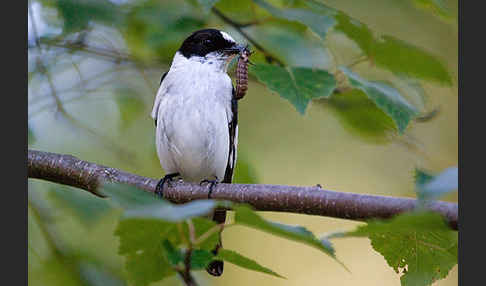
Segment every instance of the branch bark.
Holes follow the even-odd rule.
[[[239,203],[246,203],[252,205],[257,211],[268,211],[287,212],[322,216],[363,221],[374,218],[389,218],[397,214],[411,210],[417,206],[417,200],[409,198],[400,198],[324,190],[317,186],[313,187],[285,186],[281,185],[227,184],[221,183],[215,186],[211,194],[211,199],[222,200],[227,200]],[[98,196],[97,188],[105,181],[127,184],[149,192],[154,192],[157,184],[158,180],[136,175],[112,168],[85,161],[80,160],[70,155],[64,155],[39,151],[28,150],[28,178],[35,178],[72,186],[86,190]],[[207,186],[178,181],[164,187],[164,197],[171,202],[180,204],[199,199],[207,199],[208,191]],[[458,204],[449,202],[433,201],[426,203],[426,207],[443,215],[452,229],[458,230]]]

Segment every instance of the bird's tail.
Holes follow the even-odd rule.
[[[221,276],[223,272],[224,266],[224,262],[220,260],[213,260],[208,266],[206,270],[210,274],[214,276]],[[225,222],[226,218],[226,210],[218,210],[218,209],[214,211],[212,220],[216,222],[218,224],[222,224]],[[219,249],[222,247],[221,232],[219,232],[219,239],[218,243],[214,249],[212,251],[214,255],[217,255]]]
[[[228,157],[228,162],[224,177],[221,183],[226,183],[231,184],[233,177],[233,173],[236,162],[236,151],[237,133],[238,111],[238,103],[235,97],[235,90],[233,87],[233,98],[231,102],[233,116],[231,121],[229,124],[229,133],[230,137],[229,144],[230,155]],[[208,266],[206,270],[210,274],[214,276],[221,276],[223,272],[224,264],[223,260],[213,260]],[[226,210],[222,209],[216,209],[213,214],[212,220],[219,224],[224,224],[226,219]],[[217,255],[218,251],[222,246],[221,231],[219,233],[219,240],[217,245],[212,251],[214,255]]]

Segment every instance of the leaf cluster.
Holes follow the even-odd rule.
[[[124,209],[121,218],[114,234],[120,238],[119,254],[126,257],[126,268],[129,279],[136,285],[145,285],[185,271],[204,270],[210,262],[216,259],[223,260],[243,268],[283,278],[283,276],[247,257],[233,250],[220,249],[216,255],[212,251],[217,245],[222,227],[204,217],[213,211],[219,204],[212,200],[193,201],[182,205],[175,205],[129,186],[109,184],[103,187],[103,194],[108,196],[113,205]],[[234,223],[226,225],[224,229],[238,225],[241,225],[313,247],[342,264],[335,256],[335,251],[329,241],[324,239],[318,239],[312,232],[301,226],[292,226],[269,221],[263,218],[248,206],[242,205],[230,204],[235,216]],[[226,201],[225,206],[229,206]]]

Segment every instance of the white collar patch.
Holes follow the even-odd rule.
[[[226,32],[220,31],[220,32],[225,40],[232,42],[235,42],[235,40],[228,34]]]

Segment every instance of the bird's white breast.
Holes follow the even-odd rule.
[[[226,73],[224,64],[216,59],[207,61],[203,59],[195,59],[189,60],[177,53],[170,68],[158,91],[152,112],[152,117],[157,120],[156,137],[156,143],[157,151],[161,164],[167,173],[179,172],[184,180],[196,182],[206,179],[223,179],[228,159],[229,147],[229,137],[228,124],[232,117],[231,107],[232,89],[231,79]]]

